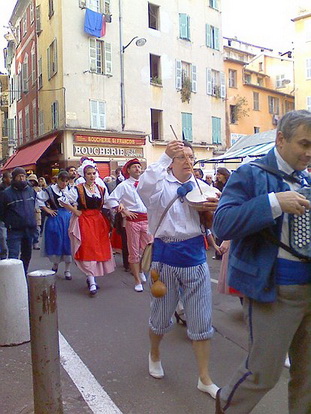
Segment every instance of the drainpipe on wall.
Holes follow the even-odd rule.
[[[122,25],[122,0],[119,0],[119,30],[120,52],[120,86],[121,108],[121,121],[122,131],[124,131],[125,127],[125,110],[124,79],[124,53],[123,46]]]

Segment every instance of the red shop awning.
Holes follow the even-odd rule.
[[[13,169],[17,167],[21,167],[33,164],[35,164],[42,155],[55,139],[57,135],[52,136],[39,142],[34,143],[34,144],[24,148],[20,149],[8,159],[2,168],[2,172],[4,170]]]

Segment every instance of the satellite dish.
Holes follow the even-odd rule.
[[[135,43],[136,43],[136,45],[140,47],[140,46],[144,46],[146,44],[147,40],[144,38],[140,38],[138,39],[137,39]]]

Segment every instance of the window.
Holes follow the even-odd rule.
[[[190,113],[182,113],[182,134],[183,140],[192,142],[193,137],[192,134],[192,114]]]
[[[290,111],[294,110],[294,103],[290,101],[285,101],[285,113],[289,112]]]
[[[276,78],[276,88],[281,88],[285,86],[285,83],[282,81],[285,80],[285,75],[283,74],[281,75],[277,75]]]
[[[112,64],[111,45],[110,43],[99,40],[90,37],[90,71],[98,74],[102,74],[111,75],[112,73]]]
[[[259,93],[257,92],[253,92],[253,110],[258,111],[259,111]]]
[[[34,21],[34,5],[31,1],[30,6],[30,23],[32,24]]]
[[[36,100],[35,98],[32,102],[32,123],[33,129],[32,133],[34,139],[35,138],[37,137],[37,109]]]
[[[309,59],[306,59],[306,77],[307,79],[311,79],[311,58],[307,58]]]
[[[47,51],[47,55],[48,73],[48,79],[51,79],[57,72],[57,42],[55,38],[54,40],[49,47]]]
[[[36,33],[39,35],[41,32],[42,31],[41,26],[41,11],[40,7],[41,7],[40,5],[36,7]]]
[[[221,144],[221,118],[216,117],[212,117],[212,143],[215,144]]]
[[[254,134],[261,132],[260,131],[260,127],[258,127],[254,126]]]
[[[24,59],[22,66],[22,92],[26,93],[29,91],[28,80],[28,72],[29,74],[28,67],[28,56],[29,55],[25,54]]]
[[[42,67],[42,58],[41,56],[38,62],[38,90],[42,88],[43,84],[43,80]]]
[[[17,79],[17,100],[19,101],[21,99],[22,89],[22,83],[23,85],[22,78],[22,72],[21,65],[18,70]]]
[[[29,111],[29,106],[28,104],[25,108],[25,138],[26,142],[29,141],[30,137],[30,128]]]
[[[22,37],[24,37],[26,35],[27,31],[27,12],[25,12],[24,16],[22,18]]]
[[[216,71],[212,69],[208,68],[207,67],[206,74],[206,91],[208,95],[210,95],[215,96],[215,97],[224,99],[226,95],[225,78],[225,74],[222,72]]]
[[[210,7],[218,10],[218,0],[209,0],[209,5]]]
[[[186,15],[188,14],[180,13],[179,16],[179,36],[181,39],[190,40],[190,16]]]
[[[251,74],[246,74],[245,72],[244,76],[244,80],[245,84],[251,84]]]
[[[39,136],[44,134],[45,133],[44,122],[44,113],[43,111],[39,111]]]
[[[14,101],[15,97],[15,82],[14,82],[16,78],[14,74],[10,79],[10,87],[9,98],[9,102],[10,106]]]
[[[91,124],[91,128],[98,129],[106,129],[106,103],[101,101],[91,100],[90,101]]]
[[[263,86],[263,79],[261,77],[257,77],[257,85],[259,86]]]
[[[33,47],[31,51],[31,81],[32,85],[34,85],[36,81],[36,59],[34,47]]]
[[[193,92],[197,92],[197,69],[195,65],[191,65],[190,63],[177,60],[176,63],[176,89],[181,90],[184,85],[186,81],[190,81],[191,85],[191,91]]]
[[[10,118],[6,121],[8,121],[8,141],[9,145],[14,145],[15,141],[15,120],[14,118]]]
[[[262,71],[263,71],[263,62],[259,62],[259,72]]]
[[[96,12],[104,14],[110,14],[110,0],[81,0],[79,1],[81,9],[82,8],[87,8]]]
[[[150,3],[148,3],[148,27],[157,30],[159,30],[159,6],[154,5]]]
[[[214,49],[219,50],[219,29],[216,27],[206,24],[206,46]]]
[[[235,124],[237,121],[237,109],[236,105],[230,105],[230,122],[231,124]]]
[[[279,114],[279,99],[271,96],[268,96],[268,99],[269,113],[274,114]]]
[[[311,96],[308,96],[307,99],[307,108],[306,109],[311,112]]]
[[[162,138],[162,111],[160,110],[155,109],[151,109],[151,128],[152,140],[156,141],[157,140],[161,140]]]
[[[21,40],[20,25],[17,25],[15,32],[16,37],[17,45],[19,44]]]
[[[152,84],[156,84],[161,85],[162,83],[160,69],[160,57],[155,55],[150,54],[150,81]]]
[[[235,70],[229,69],[229,88],[236,88],[237,86],[237,71]]]
[[[21,110],[18,114],[18,136],[19,144],[21,145],[23,142],[23,121],[22,112]]]
[[[54,0],[49,0],[49,10],[48,15],[50,19],[54,14]]]
[[[56,101],[52,103],[51,108],[51,115],[52,125],[52,129],[57,129],[59,126],[59,108],[58,101]]]

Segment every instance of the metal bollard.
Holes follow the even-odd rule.
[[[38,270],[28,274],[29,290],[30,330],[32,362],[34,403],[34,414],[63,414],[60,375],[60,362],[57,307],[57,297],[55,281],[55,272],[48,270]]]

